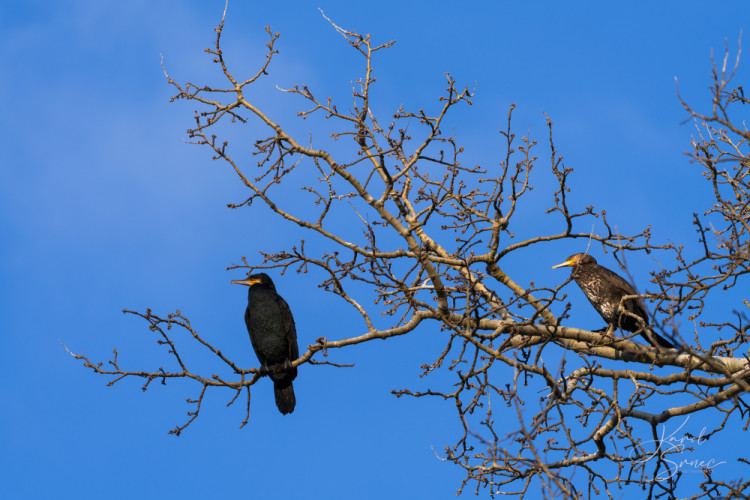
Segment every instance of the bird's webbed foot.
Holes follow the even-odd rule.
[[[607,344],[614,339],[614,325],[611,324],[597,330],[591,330],[594,332],[602,334],[596,345]]]
[[[267,366],[263,365],[261,369],[262,373],[266,375],[271,375],[280,373],[284,373],[288,371],[294,369],[289,359],[287,359],[282,362]]]

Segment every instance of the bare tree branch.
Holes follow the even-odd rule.
[[[549,166],[537,165],[539,144],[529,136],[518,138],[512,131],[513,104],[500,134],[505,150],[497,166],[464,165],[463,149],[447,131],[446,121],[456,107],[473,104],[474,93],[447,75],[443,93],[420,109],[401,107],[383,118],[373,76],[376,57],[395,42],[375,44],[370,36],[340,27],[323,15],[362,61],[362,75],[354,81],[351,107],[302,84],[279,92],[301,102],[298,117],[324,116],[330,136],[349,148],[323,149],[321,137],[295,138],[246,89],[269,73],[279,35],[266,28],[269,39],[264,56],[247,77],[237,77],[245,68],[230,70],[221,48],[226,10],[211,48],[205,49],[225,79],[222,87],[178,82],[164,72],[176,92],[172,100],[187,100],[198,107],[187,137],[232,171],[247,190],[246,199],[228,205],[233,209],[262,203],[279,218],[303,228],[310,237],[285,250],[262,252],[260,262],[243,260],[229,269],[272,269],[307,273],[311,268],[322,273],[321,289],[336,296],[362,318],[360,330],[335,339],[320,337],[293,364],[350,366],[325,359],[331,350],[412,333],[419,327],[432,329],[443,346],[434,362],[423,365],[423,378],[440,371],[451,374],[453,385],[418,390],[405,388],[393,391],[396,396],[436,397],[456,405],[457,435],[441,456],[467,473],[459,491],[471,484],[490,493],[537,497],[535,487],[551,498],[620,497],[624,488],[638,488],[650,498],[676,496],[683,476],[671,466],[682,449],[665,447],[657,428],[700,413],[718,416],[719,423],[705,434],[710,437],[730,425],[750,426],[750,414],[745,400],[750,372],[746,351],[749,304],[722,323],[700,321],[707,300],[740,283],[750,271],[749,131],[737,115],[748,102],[741,86],[730,87],[740,58],[730,67],[728,49],[721,64],[713,63],[712,110],[703,115],[681,100],[697,127],[690,158],[701,166],[714,202],[700,215],[692,214],[700,242],[698,258],[676,243],[653,243],[650,226],[631,236],[617,233],[603,211],[581,203],[573,190],[574,170],[566,165],[553,140],[553,121],[548,117]],[[593,332],[570,325],[565,289],[570,279],[553,288],[523,282],[506,257],[555,241],[577,239],[614,254],[621,263],[630,252],[658,253],[661,262],[674,256],[674,264],[651,273],[658,292],[623,298],[650,300],[654,328],[680,345],[676,351],[638,345],[630,332]],[[170,431],[178,435],[198,417],[207,390],[223,386],[231,392],[230,406],[246,392],[245,425],[250,419],[250,388],[263,376],[258,368],[242,368],[201,337],[180,312],[161,317],[147,312],[124,311],[145,319],[174,369],[132,370],[121,368],[116,349],[108,364],[91,362],[85,355],[69,353],[97,373],[111,377],[108,386],[126,378],[145,378],[144,391],[154,379],[191,378],[201,387],[196,399],[189,399],[188,421]],[[178,349],[178,334],[201,345],[232,378],[196,374]],[[224,126],[240,127],[252,121],[267,126],[268,136],[255,141],[252,155],[218,137]],[[748,494],[750,483],[715,480],[711,464],[704,466],[702,490],[690,498]],[[555,232],[517,237],[513,231],[522,210],[555,221]],[[541,176],[549,176],[556,186],[545,208],[520,203]],[[514,410],[517,427],[495,418],[506,407]],[[334,222],[332,213],[350,215],[351,226]],[[682,326],[683,319],[699,321],[693,332]],[[602,233],[590,229],[600,219]]]

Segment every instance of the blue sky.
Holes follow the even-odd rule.
[[[138,370],[163,365],[164,355],[140,320],[119,312],[124,308],[167,313],[179,308],[199,331],[245,367],[257,366],[242,321],[246,292],[228,283],[244,274],[224,270],[242,257],[291,246],[302,237],[297,229],[268,218],[264,211],[226,209],[226,203],[243,200],[244,191],[231,173],[202,150],[182,141],[192,121],[193,105],[168,103],[172,94],[160,67],[161,54],[171,76],[181,82],[215,81],[216,73],[202,49],[212,44],[224,1],[32,1],[1,3],[0,140],[1,315],[4,346],[0,353],[0,372],[5,382],[0,424],[0,469],[7,498],[140,497],[185,498],[239,496],[294,498],[304,491],[318,498],[450,498],[459,485],[462,472],[435,458],[456,437],[455,418],[449,403],[393,397],[389,390],[430,385],[418,378],[420,365],[433,360],[442,346],[425,331],[332,354],[334,361],[357,364],[353,369],[302,366],[296,385],[298,408],[284,418],[275,409],[269,383],[254,387],[251,420],[241,431],[242,407],[225,407],[232,394],[216,392],[207,397],[201,416],[177,439],[166,432],[185,419],[185,398],[197,396],[196,387],[186,383],[155,384],[144,394],[135,380],[110,386],[69,357],[59,342],[104,362],[117,346],[122,365]],[[501,130],[511,103],[516,103],[515,130],[539,140],[540,170],[546,169],[545,110],[554,121],[556,145],[575,172],[572,181],[582,206],[594,203],[624,232],[635,232],[652,223],[656,239],[695,244],[690,215],[710,203],[698,170],[684,155],[694,130],[674,93],[677,76],[683,97],[700,109],[709,109],[710,49],[722,52],[725,37],[733,51],[750,15],[746,2],[675,1],[636,5],[610,2],[478,2],[466,7],[452,2],[234,2],[229,5],[225,35],[227,59],[240,72],[252,72],[264,51],[266,24],[282,34],[267,85],[254,96],[292,130],[303,131],[311,124],[293,118],[298,102],[271,89],[305,82],[324,95],[344,96],[360,73],[357,56],[319,14],[318,6],[340,26],[398,42],[375,62],[382,109],[434,107],[449,71],[461,85],[477,86],[474,105],[457,111],[452,123],[468,163],[495,164],[502,158]],[[301,346],[323,335],[336,339],[362,333],[362,324],[309,278],[288,274],[275,280],[296,315]],[[517,264],[520,279],[553,286],[566,278],[548,270],[578,248],[562,243]],[[629,261],[641,287],[656,264],[646,255]],[[601,327],[594,312],[581,300],[572,312],[584,326]],[[196,366],[212,366],[183,338],[184,352],[196,355]],[[711,309],[718,317],[737,307],[728,300]],[[750,64],[743,63],[737,82],[749,82]],[[533,207],[528,207],[528,231],[538,222]],[[259,126],[242,132],[249,147]]]

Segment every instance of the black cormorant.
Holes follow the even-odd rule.
[[[651,344],[656,347],[675,348],[669,341],[648,328],[649,318],[643,303],[638,299],[629,299],[621,303],[623,296],[639,295],[628,282],[612,271],[598,264],[592,256],[582,253],[578,253],[567,258],[564,262],[553,267],[553,269],[563,267],[572,267],[571,277],[572,277],[601,316],[608,324],[612,324],[630,332],[637,332]],[[621,314],[620,306],[630,314]]]
[[[282,414],[292,413],[296,404],[292,383],[297,374],[297,368],[291,366],[291,362],[299,357],[295,324],[290,308],[284,299],[278,294],[272,281],[268,275],[263,273],[249,276],[246,280],[235,280],[230,283],[249,286],[248,303],[245,313],[245,321],[252,345],[261,365],[261,369],[273,380],[276,405]]]

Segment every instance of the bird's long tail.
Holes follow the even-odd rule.
[[[641,336],[645,339],[652,345],[656,347],[669,348],[674,348],[674,345],[666,339],[658,334],[652,330],[646,331],[641,331]]]
[[[292,382],[274,382],[274,391],[276,404],[279,410],[283,414],[293,413],[296,403],[295,394],[294,394]]]

